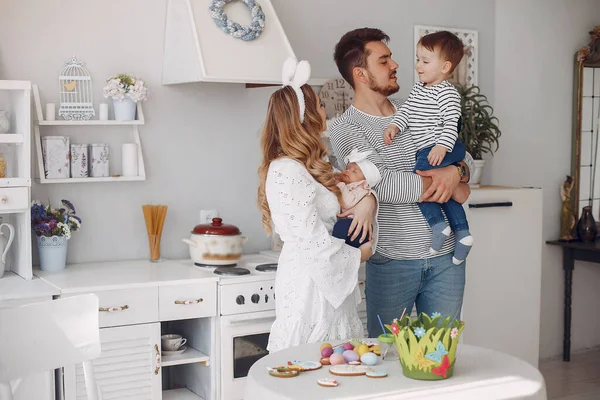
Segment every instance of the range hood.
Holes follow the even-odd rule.
[[[246,41],[234,38],[221,30],[211,18],[209,8],[212,0],[168,0],[165,33],[162,80],[163,84],[175,84],[191,82],[219,82],[265,84],[281,84],[281,67],[286,58],[295,55],[285,33],[269,0],[258,0],[265,16],[265,29],[256,40]],[[235,2],[228,5],[225,10],[229,19],[243,25],[249,18],[250,12],[242,2]],[[246,18],[240,18],[242,10],[246,12]]]

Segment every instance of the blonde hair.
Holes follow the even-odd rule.
[[[301,86],[304,95],[306,106],[304,122],[300,123],[299,112],[299,105],[297,96],[292,88],[288,86],[282,88],[273,93],[270,98],[265,122],[261,137],[261,146],[263,157],[259,169],[258,206],[261,211],[263,228],[270,235],[272,231],[271,224],[272,223],[271,214],[265,191],[266,180],[269,167],[272,161],[282,157],[286,157],[297,161],[304,165],[313,178],[337,196],[339,203],[341,199],[341,193],[336,184],[332,165],[324,159],[326,155],[326,149],[321,139],[323,122],[318,110],[319,105],[315,92],[308,84]]]

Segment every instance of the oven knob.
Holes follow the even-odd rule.
[[[251,297],[251,301],[256,304],[259,302],[260,298],[261,297],[257,294],[253,294]]]
[[[236,302],[238,305],[242,305],[245,303],[245,299],[244,296],[240,295],[236,297]]]
[[[265,294],[265,303],[268,303],[268,298],[269,298],[268,294]]]

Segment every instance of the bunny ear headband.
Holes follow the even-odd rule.
[[[284,63],[282,69],[282,80],[283,86],[290,86],[295,92],[297,96],[299,104],[299,112],[300,122],[304,123],[305,106],[305,102],[303,93],[301,87],[302,86],[307,83],[310,76],[311,70],[310,65],[307,61],[303,60],[299,62],[293,57],[288,57]]]

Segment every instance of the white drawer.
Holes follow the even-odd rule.
[[[159,309],[160,321],[187,319],[216,316],[217,308],[217,287],[216,282],[207,283],[167,286],[161,286],[159,289]]]
[[[20,211],[29,209],[28,187],[14,187],[12,188],[0,188],[0,213],[5,213],[9,212]]]
[[[107,327],[145,323],[158,321],[158,287],[150,287],[148,288],[141,288],[98,291],[93,293],[99,297],[99,321],[100,327]],[[61,297],[73,296],[78,294],[70,294],[66,296],[62,295]]]

